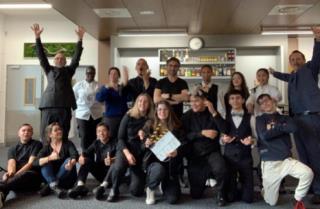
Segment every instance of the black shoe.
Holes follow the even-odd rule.
[[[217,205],[220,207],[222,207],[226,205],[226,203],[225,199],[221,193],[218,193],[217,198]]]
[[[118,193],[115,192],[114,189],[111,189],[107,198],[107,201],[110,202],[116,202],[118,199]]]
[[[0,208],[3,208],[4,206],[5,198],[5,194],[4,193],[0,191]]]
[[[318,194],[314,194],[311,199],[312,204],[320,204],[320,195]]]
[[[68,191],[68,196],[73,199],[76,199],[78,197],[83,197],[87,195],[89,191],[88,188],[87,188],[83,185],[79,186],[77,186],[73,188]]]
[[[48,184],[44,185],[39,191],[38,194],[42,197],[48,196],[52,191]]]
[[[94,194],[96,199],[98,200],[102,200],[104,198],[105,188],[106,187],[100,186],[96,187],[93,191],[93,195]]]
[[[53,186],[52,188],[51,186],[51,190],[56,194],[59,199],[63,199],[66,198],[67,194],[67,192],[65,190],[61,189],[57,186]]]

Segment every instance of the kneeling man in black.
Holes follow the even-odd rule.
[[[192,198],[201,198],[205,188],[205,183],[210,173],[212,173],[217,181],[216,187],[218,191],[217,199],[217,203],[220,207],[225,205],[225,200],[223,192],[222,192],[225,181],[225,176],[227,172],[225,162],[220,152],[219,135],[218,129],[214,121],[212,114],[208,111],[207,107],[208,103],[212,105],[204,96],[202,91],[196,90],[192,93],[190,101],[191,103],[191,109],[183,115],[181,120],[184,128],[190,151],[187,155],[188,163],[188,168],[187,168],[190,185],[190,191]]]

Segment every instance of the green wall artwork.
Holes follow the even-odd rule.
[[[61,52],[63,52],[64,53],[66,57],[72,57],[75,51],[76,45],[76,43],[43,43],[44,50],[48,57],[54,57],[56,53]],[[35,43],[24,43],[24,57],[26,58],[30,58],[37,57],[35,50]]]

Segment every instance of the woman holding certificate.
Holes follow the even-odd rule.
[[[146,151],[144,159],[146,174],[146,204],[155,204],[155,191],[161,183],[163,194],[166,200],[171,204],[175,204],[178,200],[181,193],[179,182],[179,169],[182,164],[181,151],[176,149],[165,154],[167,158],[163,161],[160,161],[150,150]],[[160,101],[156,106],[156,111],[154,120],[149,129],[147,128],[148,122],[144,128],[144,132],[146,137],[145,145],[147,149],[152,147],[164,135],[169,131],[177,138],[181,141],[182,136],[181,129],[181,124],[175,115],[170,105],[167,101]],[[140,138],[145,138],[140,132]],[[148,131],[150,134],[148,137]]]

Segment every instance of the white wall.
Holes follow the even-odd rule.
[[[23,56],[23,44],[26,42],[35,42],[34,35],[30,28],[33,23],[39,23],[44,29],[42,36],[42,42],[77,42],[77,36],[74,31],[77,27],[71,22],[63,17],[58,15],[50,16],[28,16],[0,16],[0,58],[0,63],[1,67],[0,72],[0,99],[1,97],[0,106],[0,144],[4,142],[5,137],[9,134],[5,134],[6,115],[5,117],[6,105],[6,94],[7,90],[6,88],[7,76],[6,69],[7,65],[39,65],[39,62],[37,58],[31,58],[25,59]],[[84,51],[81,58],[80,65],[91,65],[98,66],[98,41],[88,34],[85,34],[83,42]],[[10,133],[16,133],[17,127],[10,127]],[[14,94],[14,89],[7,92]],[[28,122],[26,121],[16,120],[20,122]],[[26,112],[23,114],[27,115],[30,114]],[[16,118],[10,118],[11,121]],[[68,63],[71,61],[68,58]],[[17,120],[20,117],[16,116]],[[9,117],[12,117],[11,113]],[[50,62],[52,62],[51,58]]]
[[[5,74],[5,67],[3,59],[5,50],[3,46],[4,44],[4,24],[5,18],[1,13],[0,15],[0,146],[3,145],[4,141],[5,123],[4,124],[5,112],[5,88],[6,84],[5,79],[6,75]]]
[[[312,56],[314,41],[314,39],[310,37],[299,37],[298,40],[298,50],[302,51],[301,52],[305,54],[306,60],[310,60]]]

